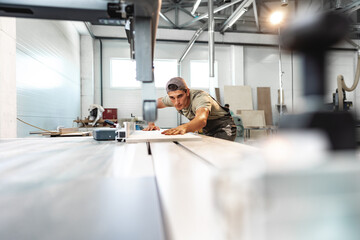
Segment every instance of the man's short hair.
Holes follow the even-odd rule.
[[[186,92],[188,88],[184,79],[180,77],[174,77],[168,81],[166,85],[166,89],[167,93],[168,93],[172,91],[181,90]]]
[[[229,107],[229,104],[226,104],[223,106],[228,107]]]

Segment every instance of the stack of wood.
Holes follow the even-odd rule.
[[[242,120],[244,127],[246,131],[250,131],[250,135],[252,139],[256,139],[268,135],[268,130],[273,128],[272,112],[271,103],[271,96],[270,87],[257,87],[257,101],[258,109],[254,110],[253,104],[252,91],[250,86],[224,86],[224,101],[230,105],[230,108],[235,110],[236,115],[240,116]]]
[[[39,133],[37,134],[41,134],[44,136],[59,137],[63,137],[80,136],[91,136],[91,132],[87,131],[88,132],[81,132],[80,133],[79,128],[61,128],[57,131],[53,131],[39,132],[31,132],[32,134]]]

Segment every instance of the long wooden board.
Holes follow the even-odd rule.
[[[220,89],[219,88],[215,88],[216,100],[220,103],[221,102],[220,95]]]
[[[134,131],[126,140],[127,143],[151,142],[161,142],[182,141],[198,141],[202,139],[201,136],[199,136],[193,133],[187,133],[183,135],[165,135],[160,133],[163,131]]]
[[[231,109],[234,111],[239,110],[253,110],[253,104],[251,87],[249,86],[224,86],[224,104],[229,104]]]
[[[266,125],[271,125],[273,124],[272,117],[271,97],[270,91],[270,87],[257,87],[257,96],[258,110],[264,110],[265,114],[265,119]]]

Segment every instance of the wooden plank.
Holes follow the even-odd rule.
[[[130,135],[126,140],[126,142],[130,143],[149,142],[162,142],[183,141],[199,141],[203,138],[193,133],[187,133],[183,135],[165,135],[160,133],[163,131],[136,131]]]
[[[89,132],[72,132],[68,133],[60,134],[60,137],[66,137],[81,136],[89,136],[92,134]]]
[[[165,219],[170,230],[168,239],[177,240],[211,240],[226,239],[219,225],[219,217],[216,202],[213,198],[215,196],[214,189],[214,181],[217,171],[209,164],[187,150],[177,144],[169,142],[164,142],[160,143],[150,143],[158,187]],[[211,153],[211,145],[207,148]]]
[[[62,134],[73,133],[77,133],[79,132],[79,128],[59,128],[59,133]]]
[[[273,123],[272,119],[272,115],[271,98],[270,87],[258,87],[257,90],[257,96],[258,110],[264,110],[265,116],[265,121],[266,125],[272,125]]]
[[[0,202],[0,239],[50,239],[54,240],[71,239],[129,239],[133,240],[152,239],[167,239],[163,233],[163,224],[152,160],[152,156],[147,153],[146,143],[132,144],[118,143],[114,141],[107,141],[99,142],[90,137],[56,138],[40,137],[34,138],[0,139]]]
[[[220,103],[221,102],[220,95],[220,89],[219,88],[215,88],[216,100]]]
[[[240,110],[253,110],[253,104],[251,87],[249,86],[224,86],[224,104],[228,104],[230,105],[230,109],[235,110],[239,109]]]
[[[212,137],[205,136],[201,136],[203,140],[194,142],[186,141],[179,143],[181,145],[205,159],[217,168],[220,169],[230,169],[235,166],[238,166],[240,162],[243,162],[246,155],[251,153],[255,153],[260,150],[251,146],[239,143]],[[226,157],[223,156],[225,152]],[[208,149],[211,148],[211,151]]]
[[[266,127],[264,110],[240,110],[242,111],[237,111],[238,115],[239,113],[243,122],[244,127]]]

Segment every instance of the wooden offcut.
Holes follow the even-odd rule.
[[[265,121],[266,125],[271,125],[273,124],[272,117],[271,97],[270,87],[258,87],[257,90],[257,96],[258,110],[264,110],[265,116]]]
[[[267,136],[267,131],[263,129],[266,125],[265,120],[265,115],[264,110],[239,110],[236,112],[240,115],[243,122],[244,127],[250,131],[250,138],[253,139],[258,139]]]
[[[250,127],[248,128],[255,127],[266,127],[265,116],[264,110],[239,110],[241,111],[237,111],[237,112],[241,117],[243,124],[245,128]]]
[[[220,103],[221,102],[220,95],[220,89],[219,88],[215,88],[215,90],[216,100]]]
[[[59,131],[60,134],[77,133],[79,132],[79,128],[60,128]]]
[[[165,135],[161,133],[163,131],[134,131],[126,140],[127,143],[151,142],[162,142],[183,141],[197,141],[202,139],[201,137],[195,134],[191,133],[187,133],[183,135]]]
[[[253,104],[251,87],[249,86],[224,86],[224,104],[228,104],[230,105],[230,109],[235,110],[253,110]]]

